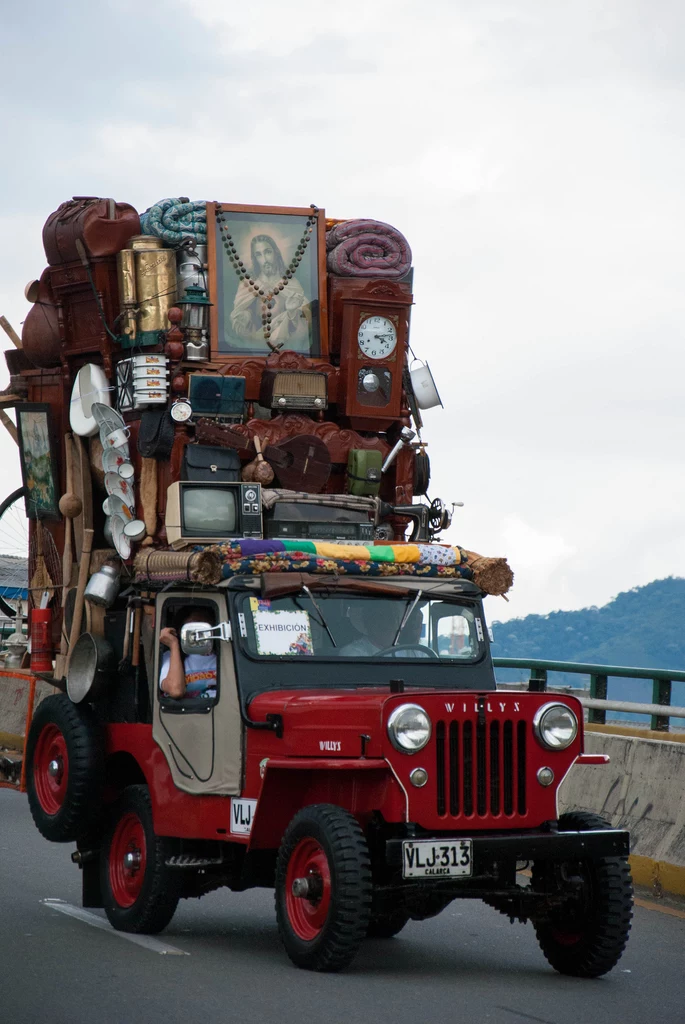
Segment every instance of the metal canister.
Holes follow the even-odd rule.
[[[207,245],[197,245],[194,251],[182,249],[177,253],[177,294],[179,298],[183,298],[188,287],[196,286],[208,291],[208,274],[205,268],[207,263]]]
[[[129,239],[127,247],[136,250],[146,250],[155,248],[159,249],[163,248],[163,240],[157,236],[151,235],[135,235]]]
[[[137,326],[136,321],[136,284],[135,253],[133,249],[123,249],[117,255],[117,272],[119,293],[123,316],[123,333],[135,339]]]
[[[119,590],[120,580],[119,573],[115,567],[105,563],[99,570],[92,574],[86,586],[84,596],[86,601],[100,606],[109,607],[113,604]]]
[[[168,329],[167,311],[176,301],[176,263],[174,250],[161,248],[161,239],[138,236],[130,241],[135,252],[136,278],[136,289],[138,305],[138,330],[142,333]]]

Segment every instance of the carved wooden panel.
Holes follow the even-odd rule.
[[[224,358],[221,363],[216,359],[207,367],[226,375],[244,376],[246,380],[246,400],[258,402],[263,369],[312,371],[326,373],[328,380],[328,399],[331,404],[337,402],[339,370],[326,360],[307,357],[289,350],[284,350],[264,358],[252,356],[246,357],[237,356]]]

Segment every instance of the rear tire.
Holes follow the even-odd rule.
[[[612,969],[620,958],[626,945],[631,925],[633,899],[632,881],[627,857],[606,857],[575,862],[541,862],[533,864],[533,888],[544,889],[559,879],[562,870],[582,877],[582,887],[579,895],[554,911],[549,919],[534,923],[537,938],[544,955],[553,968],[563,974],[587,978],[599,977]],[[572,812],[559,816],[559,831],[588,831],[610,828],[610,824],[598,815],[584,812]]]
[[[111,924],[117,930],[135,933],[155,934],[161,932],[171,921],[180,898],[180,873],[166,866],[166,858],[173,852],[170,840],[154,834],[151,802],[147,785],[136,785],[125,788],[121,798],[115,807],[101,846],[100,878],[104,909]]]
[[[77,840],[97,823],[104,775],[102,752],[101,731],[90,709],[73,704],[65,694],[57,694],[40,701],[32,720],[26,746],[27,777],[26,782],[29,805],[36,826],[45,839],[55,842],[71,842]]]
[[[367,933],[370,918],[372,886],[368,847],[358,822],[348,811],[328,803],[305,807],[294,817],[287,828],[278,854],[275,896],[279,933],[289,958],[298,966],[310,970],[334,972],[349,966]],[[309,893],[297,896],[292,889],[296,879],[300,885],[309,885]]]

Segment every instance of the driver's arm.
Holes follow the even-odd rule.
[[[160,685],[163,692],[170,697],[179,698],[185,694],[186,689],[185,674],[181,649],[176,630],[169,628],[165,628],[160,631],[160,642],[169,648],[169,658],[168,667],[164,663],[160,672]]]

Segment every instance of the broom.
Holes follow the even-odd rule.
[[[39,519],[35,520],[36,541],[36,562],[34,571],[30,583],[30,588],[34,606],[38,607],[38,602],[33,595],[37,592],[47,591],[50,595],[48,600],[52,598],[54,591],[54,584],[49,574],[45,561],[43,550],[43,526],[41,520]]]

